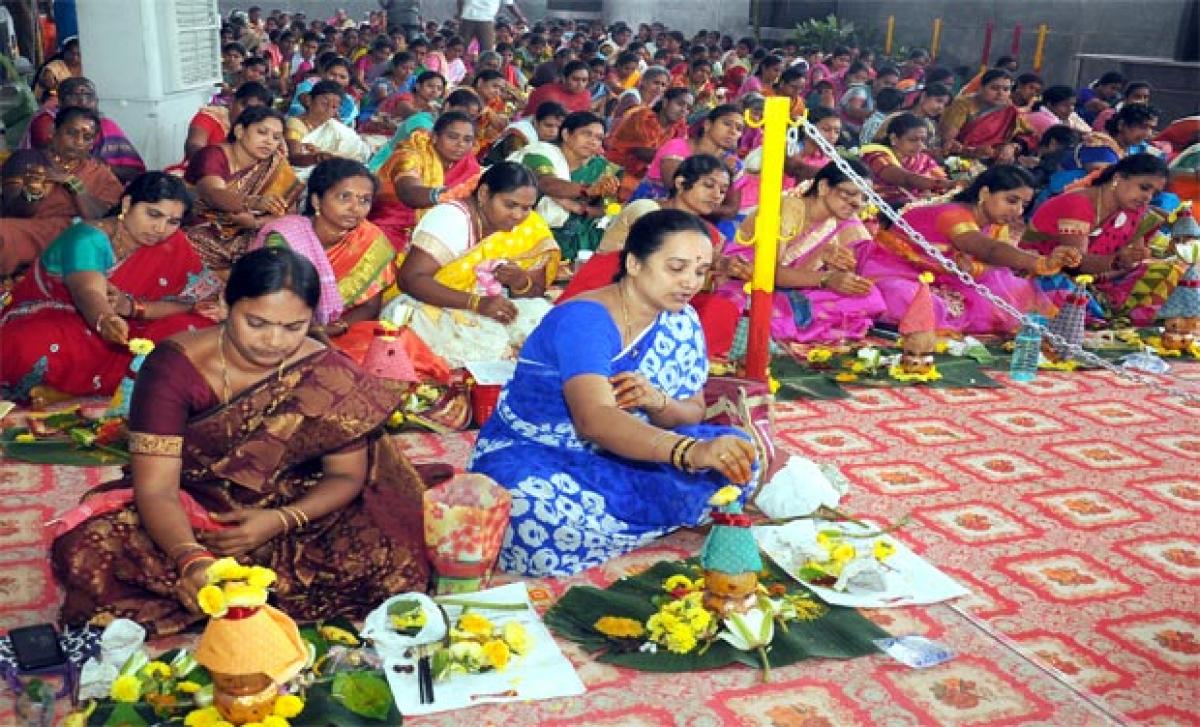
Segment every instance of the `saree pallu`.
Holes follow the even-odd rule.
[[[941,126],[943,131],[957,127],[957,135],[953,138],[968,148],[983,146],[993,146],[1010,141],[1016,131],[1019,114],[1018,110],[1012,105],[983,110],[979,108],[979,101],[973,96],[964,96],[955,99],[945,111],[941,120]],[[943,140],[947,138],[947,133],[942,133]]]
[[[165,343],[147,359],[140,374],[132,405],[131,448],[137,456],[160,455],[181,457],[180,489],[209,513],[227,513],[252,508],[274,508],[298,501],[321,483],[321,457],[367,448],[369,460],[365,487],[358,498],[301,528],[274,537],[238,560],[273,568],[279,577],[273,589],[275,605],[300,622],[362,617],[390,594],[426,589],[430,570],[423,551],[422,481],[393,438],[380,435],[381,426],[402,398],[402,391],[361,371],[342,354],[328,350],[315,353],[252,386],[223,405],[177,344]],[[94,516],[55,540],[50,551],[55,573],[67,593],[60,618],[73,626],[95,619],[102,624],[120,616],[139,622],[155,637],[175,633],[203,621],[206,616],[186,610],[175,595],[179,577],[172,560],[150,538],[134,505]],[[128,472],[122,479],[99,487],[97,493],[129,489],[133,482]]]
[[[477,160],[469,153],[446,170],[434,148],[431,133],[418,130],[405,141],[399,144],[391,156],[378,171],[379,189],[368,219],[381,229],[399,253],[407,249],[413,230],[427,209],[414,209],[400,201],[396,195],[396,179],[401,176],[416,177],[424,187],[445,187],[439,201],[447,202],[464,199],[474,192],[482,172]]]
[[[244,228],[232,222],[230,214],[216,210],[197,196],[192,212],[192,221],[185,230],[206,267],[214,271],[226,271],[246,252],[257,234],[257,230]],[[230,176],[226,181],[229,188],[244,196],[278,196],[289,209],[295,206],[303,194],[304,184],[297,177],[287,160],[281,155],[274,155]]]
[[[1012,334],[1020,323],[997,309],[985,298],[949,273],[894,228],[879,231],[874,241],[861,243],[855,249],[858,259],[858,274],[870,278],[882,295],[886,308],[880,319],[895,323],[902,319],[921,285],[918,279],[920,272],[931,272],[934,276],[931,288],[937,330],[964,333],[983,333]],[[1008,268],[986,265],[956,251],[950,238],[967,231],[979,231],[997,240],[1008,241],[1008,230],[1002,226],[978,227],[968,206],[955,203],[915,205],[901,215],[929,242],[967,271],[973,273],[975,281],[1023,312],[1039,312],[1051,317],[1056,309],[1032,280],[1020,277]]]
[[[127,347],[110,343],[100,338],[79,313],[63,278],[50,273],[39,260],[14,288],[12,301],[0,318],[0,385],[19,388],[24,396],[32,386],[45,385],[63,393],[79,396],[111,394],[127,372],[132,356]],[[184,301],[188,288],[204,275],[203,267],[183,232],[177,231],[159,244],[140,247],[107,271],[108,284],[140,301],[174,300]],[[147,338],[156,342],[182,331],[212,326],[212,320],[187,312],[152,320],[127,320],[130,338]],[[82,223],[64,233],[63,237],[104,234]]]
[[[703,390],[708,370],[705,341],[694,310],[686,306],[678,313],[663,312],[626,347],[615,322],[603,305],[583,299],[555,307],[523,347],[514,376],[505,386],[493,415],[482,427],[468,469],[488,475],[513,494],[512,511],[498,563],[503,570],[524,575],[565,576],[599,565],[680,527],[699,524],[706,516],[709,496],[727,482],[714,471],[686,474],[665,463],[635,461],[607,452],[578,436],[563,393],[563,385],[575,375],[588,374],[607,377],[635,370],[672,399],[685,400]],[[706,440],[725,435],[746,436],[733,427],[701,424],[677,427],[677,433]],[[647,413],[632,409],[631,414],[646,421]]]
[[[436,282],[455,291],[485,295],[489,293],[479,274],[500,263],[514,264],[527,271],[544,270],[543,284],[548,287],[557,276],[560,254],[550,229],[537,213],[532,213],[513,230],[496,232],[479,242],[467,206],[456,202],[438,206],[419,224],[414,233],[412,246],[428,254],[441,266],[434,276]],[[421,302],[405,293],[387,304],[380,318],[409,326],[433,352],[455,368],[471,361],[511,360],[551,307],[544,298],[509,298],[519,313],[507,326],[473,311],[444,308]]]
[[[133,176],[146,170],[145,162],[118,123],[109,117],[102,115],[100,129],[93,146],[93,155],[106,163],[112,168],[127,168]],[[59,108],[55,100],[37,112],[32,119],[25,135],[22,139],[19,148],[24,149],[49,147],[54,131],[54,124]]]
[[[894,208],[898,210],[913,200],[931,196],[930,192],[923,190],[912,190],[908,188],[883,182],[878,173],[889,167],[896,166],[913,173],[932,178],[945,179],[947,174],[933,157],[923,152],[907,157],[899,158],[891,148],[881,144],[867,144],[859,148],[863,163],[867,165],[876,181],[875,189],[884,200]]]
[[[334,156],[364,163],[370,159],[373,151],[370,145],[354,130],[337,119],[331,119],[302,135],[299,140],[301,144],[311,146],[320,151]],[[296,177],[306,183],[309,176],[316,165],[295,168]]]
[[[526,148],[522,154],[521,162],[539,176],[551,175],[559,179],[585,185],[593,184],[606,176],[621,177],[622,169],[601,156],[595,156],[574,170],[570,169],[567,161],[560,148],[554,143],[538,142]],[[551,228],[564,260],[573,260],[581,250],[594,251],[598,246],[604,231],[599,225],[601,219],[568,212],[548,195],[543,195],[538,204],[537,211]]]
[[[862,339],[875,321],[884,311],[885,307],[879,289],[873,288],[863,296],[848,295],[827,289],[778,289],[772,294],[771,333],[772,340],[782,342],[831,342]],[[807,208],[802,198],[785,197],[781,217],[781,236],[784,242],[779,252],[779,263],[785,267],[801,270],[819,270],[824,267],[819,257],[826,246],[837,243],[848,249],[870,239],[870,234],[857,219],[839,220],[832,218],[811,228],[807,220]],[[721,287],[716,294],[736,304],[739,310],[748,314],[750,301],[743,280],[730,280]],[[725,252],[753,262],[755,248],[734,243]]]
[[[47,182],[45,195],[35,206],[32,218],[0,217],[0,277],[10,275],[25,265],[33,262],[49,245],[79,214],[74,198],[62,185]],[[74,172],[90,195],[111,205],[119,201],[123,187],[105,162],[95,159],[88,159]],[[20,178],[32,167],[51,168],[51,163],[42,150],[23,150],[15,153],[5,162],[2,172],[5,186],[22,183]]]
[[[1021,242],[1021,246],[1041,254],[1048,254],[1059,244],[1060,234],[1088,235],[1087,254],[1114,255],[1127,245],[1150,244],[1166,221],[1149,207],[1120,211],[1095,227],[1096,212],[1094,204],[1085,192],[1069,192],[1050,199],[1035,212]],[[1147,260],[1129,270],[1107,272],[1096,275],[1092,287],[1099,312],[1102,316],[1128,317],[1134,326],[1152,326],[1158,310],[1173,290],[1186,268],[1183,262],[1165,260]],[[1038,280],[1056,304],[1069,293],[1064,274]]]

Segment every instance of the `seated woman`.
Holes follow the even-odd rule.
[[[477,72],[471,82],[471,88],[481,101],[481,110],[477,121],[478,137],[476,141],[476,154],[481,160],[508,126],[510,118],[505,100],[502,94],[505,84],[502,74],[498,70],[485,69]]]
[[[279,112],[267,107],[251,107],[239,115],[226,142],[200,150],[190,159],[184,180],[195,186],[197,201],[186,232],[206,266],[223,277],[234,263],[248,248],[260,228],[272,219],[289,213],[298,201],[304,187],[285,157],[279,153],[284,143],[285,119]]]
[[[383,291],[395,281],[394,261],[395,250],[383,232],[367,219],[377,187],[377,181],[362,164],[351,160],[334,158],[318,163],[309,178],[304,216],[287,216],[269,223],[261,229],[252,247],[286,247],[306,257],[319,270],[321,282],[321,301],[314,314],[315,322],[331,337],[343,336],[355,323],[376,321],[379,317]]]
[[[413,75],[418,63],[411,53],[403,50],[393,55],[386,71],[368,85],[368,91],[364,96],[358,119],[358,128],[361,133],[390,135],[394,133],[397,125],[393,110],[401,95],[412,86],[415,79]]]
[[[377,173],[394,153],[397,145],[407,140],[418,130],[431,131],[439,114],[438,110],[416,112],[406,118],[397,128],[391,139],[378,149],[366,164],[373,173]],[[475,125],[482,111],[482,103],[472,90],[466,89],[457,89],[449,94],[443,102],[439,101],[441,114],[457,111],[465,113]]]
[[[285,249],[259,249],[236,262],[223,295],[230,312],[224,325],[178,336],[159,345],[142,366],[131,406],[130,430],[131,474],[87,493],[88,512],[63,516],[83,521],[55,539],[51,553],[54,571],[67,593],[60,619],[70,626],[122,617],[139,622],[154,636],[177,633],[206,619],[195,599],[216,556],[273,568],[279,577],[273,589],[277,606],[299,621],[362,617],[392,593],[426,589],[429,573],[422,540],[422,482],[393,438],[378,436],[385,421],[400,402],[404,392],[359,370],[349,359],[306,336],[321,292],[316,271],[308,261]]]
[[[704,154],[690,157],[676,168],[672,193],[666,201],[640,200],[627,204],[606,229],[595,255],[574,273],[556,304],[561,304],[581,294],[609,285],[620,268],[621,259],[632,225],[646,214],[661,209],[677,209],[702,217],[710,216],[723,201],[730,183],[730,172],[725,163],[713,156]],[[691,300],[703,329],[710,356],[714,358],[724,357],[730,349],[741,313],[741,308],[724,298],[702,291]],[[706,223],[714,249],[713,266],[710,271],[716,282],[728,278],[743,280],[749,279],[753,267],[741,257],[723,257],[724,238],[714,225]]]
[[[696,154],[709,154],[724,160],[734,174],[734,180],[726,199],[717,212],[717,216],[726,218],[734,216],[740,207],[740,193],[743,163],[737,157],[736,152],[745,125],[741,109],[734,105],[721,105],[713,109],[701,124],[700,133],[689,138],[676,138],[661,146],[647,168],[643,179],[630,196],[630,200],[645,199],[664,199],[671,193],[663,180],[673,179],[675,168],[685,159]]]
[[[349,91],[352,75],[352,71],[349,61],[334,54],[323,54],[319,61],[320,75],[304,80],[297,85],[291,104],[288,110],[288,116],[298,116],[304,112],[303,99],[319,81],[332,81]],[[353,127],[359,112],[358,103],[348,91],[342,98],[338,117],[346,126]]]
[[[953,186],[940,164],[925,151],[929,133],[928,123],[913,114],[905,113],[890,120],[886,132],[886,142],[866,144],[859,148],[862,160],[878,183],[876,189],[885,202],[897,209],[914,200],[945,192]]]
[[[54,120],[60,108],[78,106],[99,112],[97,91],[94,82],[78,75],[64,80],[58,88],[56,97],[49,99],[30,121],[20,148],[44,148],[50,145],[54,130]],[[125,184],[146,170],[146,165],[134,146],[118,123],[110,117],[100,114],[100,129],[95,139],[92,151],[94,156],[106,163],[121,182]]]
[[[66,107],[55,116],[55,130],[49,148],[19,150],[9,157],[0,170],[2,182],[2,205],[0,209],[0,277],[10,276],[39,257],[49,244],[77,217],[87,221],[102,218],[119,199],[123,186],[106,164],[93,156],[92,152],[101,121],[96,111],[77,107]]]
[[[1050,188],[1051,193],[1058,193],[1084,177],[1097,175],[1128,155],[1151,151],[1158,157],[1157,151],[1147,143],[1153,135],[1160,114],[1155,108],[1140,104],[1128,104],[1109,118],[1103,132],[1091,131],[1085,132],[1072,154],[1065,155],[1059,172],[1053,176]]]
[[[511,122],[494,144],[481,163],[492,164],[507,160],[511,156],[523,150],[532,143],[541,142],[553,143],[558,137],[558,132],[568,112],[557,102],[545,102],[539,106],[534,117],[528,117]]]
[[[355,131],[336,118],[345,89],[333,81],[321,81],[313,86],[309,93],[304,96],[305,112],[299,116],[288,118],[285,133],[290,162],[298,178],[305,182],[315,165],[329,158],[342,158],[364,163],[370,156],[371,149]]]
[[[1150,201],[1167,185],[1168,167],[1160,158],[1147,154],[1134,154],[1110,166],[1087,187],[1052,197],[1035,211],[1020,246],[1045,255],[1059,246],[1067,246],[1083,255],[1078,270],[1095,276],[1093,290],[1102,296],[1102,309],[1106,315],[1131,318],[1135,327],[1152,325],[1158,309],[1176,285],[1185,266],[1164,260],[1152,260],[1149,245],[1165,220],[1153,211]]]
[[[39,104],[52,98],[57,94],[59,85],[67,79],[82,76],[82,69],[80,43],[77,37],[70,37],[63,42],[60,52],[49,58],[36,75],[34,90]]]
[[[939,136],[943,143],[943,155],[956,155],[1003,164],[1012,164],[1016,157],[1017,147],[1013,140],[1018,128],[1019,112],[1011,102],[1013,78],[1006,70],[994,68],[983,74],[979,91],[973,94],[961,95],[946,108],[940,119]]]
[[[592,106],[592,97],[588,90],[590,72],[586,62],[574,59],[563,66],[560,80],[538,86],[528,97],[523,115],[532,115],[543,102],[552,101],[559,103],[569,112],[588,112]]]
[[[238,87],[229,106],[210,105],[203,108],[194,115],[189,125],[184,152],[183,169],[194,154],[207,146],[218,145],[226,141],[232,129],[232,124],[245,109],[257,106],[270,107],[274,102],[274,96],[265,85],[255,82],[248,82]]]
[[[604,123],[600,117],[587,111],[570,113],[563,122],[556,143],[538,142],[527,147],[521,154],[521,161],[535,173],[542,197],[537,206],[538,213],[553,230],[564,260],[574,260],[580,250],[595,251],[603,232],[598,226],[599,219],[605,215],[605,200],[616,196],[621,170],[603,157]]]
[[[502,162],[491,166],[479,181],[478,189],[465,200],[439,204],[421,218],[398,274],[399,288],[405,293],[388,304],[382,318],[408,325],[430,348],[452,367],[462,367],[466,362],[511,359],[551,306],[543,295],[557,273],[560,254],[550,230],[533,209],[537,196],[537,181],[529,170],[515,162]]]
[[[0,385],[39,402],[78,396],[111,394],[126,373],[132,357],[126,344],[133,338],[160,340],[183,330],[210,326],[212,321],[193,313],[194,296],[204,272],[198,257],[179,228],[192,201],[182,181],[161,172],[149,172],[134,180],[121,198],[120,213],[91,223],[78,222],[57,238],[13,290],[11,303],[0,313]]]
[[[629,111],[612,131],[607,141],[607,159],[624,169],[618,200],[627,200],[641,181],[659,149],[668,142],[677,139],[687,139],[687,119],[694,101],[691,91],[686,88],[675,87],[667,90],[661,99],[654,105],[638,107]]]
[[[1060,246],[1043,256],[1019,250],[1010,239],[1008,225],[1021,222],[1024,209],[1033,198],[1033,179],[1025,169],[1010,165],[995,165],[975,178],[969,187],[955,195],[950,202],[909,207],[902,216],[926,240],[979,283],[1021,311],[1050,312],[1051,306],[1032,280],[1013,274],[1051,275],[1078,264],[1082,256],[1073,248]],[[885,320],[896,323],[904,316],[920,285],[919,274],[926,271],[935,275],[932,288],[937,330],[974,334],[981,333],[1011,334],[1020,325],[972,288],[964,284],[895,227],[877,233],[875,242],[859,247],[858,273],[874,281],[886,304]]]
[[[380,184],[369,219],[382,229],[397,250],[405,251],[415,226],[425,212],[440,202],[464,199],[474,191],[480,177],[480,167],[473,154],[475,135],[475,127],[470,117],[461,111],[448,111],[439,116],[430,134],[420,129],[398,147],[379,171]]]
[[[1058,125],[1065,125],[1079,132],[1086,132],[1090,130],[1089,126],[1075,111],[1077,93],[1072,87],[1064,85],[1049,86],[1030,112],[1021,114],[1022,119],[1032,132],[1040,137],[1048,128]]]
[[[771,336],[774,341],[836,341],[862,338],[885,308],[880,294],[871,281],[854,273],[857,262],[853,248],[871,240],[871,236],[857,216],[866,204],[865,196],[836,164],[827,164],[818,174],[802,196],[784,195],[781,211],[781,240],[776,268],[771,321]],[[740,281],[730,281],[717,292],[737,304],[740,310],[749,311],[749,297]],[[758,215],[757,210],[744,220],[738,234],[740,240],[753,240]],[[753,247],[737,245],[728,251],[751,262],[754,255]],[[865,179],[870,173],[857,161],[847,160],[851,167]]]
[[[609,116],[610,122],[615,127],[621,123],[625,114],[634,108],[640,106],[654,107],[670,85],[670,72],[663,66],[651,66],[642,73],[635,87],[626,90],[620,94],[614,102]]]
[[[498,562],[503,570],[524,575],[565,576],[606,562],[678,527],[699,524],[708,509],[707,499],[725,483],[749,483],[755,464],[754,448],[737,429],[703,424],[707,358],[703,334],[688,301],[703,285],[714,255],[704,222],[680,209],[648,213],[634,224],[626,244],[618,281],[553,309],[523,346],[514,378],[506,385],[495,412],[481,430],[469,468],[493,478],[513,494],[511,521]]]
[[[407,139],[417,128],[431,128],[441,106],[446,87],[444,78],[438,73],[424,71],[416,78],[411,92],[406,92],[388,97],[376,111],[375,118],[370,124],[370,133],[379,133],[386,125],[392,127],[391,137],[372,157],[367,166],[374,173],[390,158],[397,144]]]

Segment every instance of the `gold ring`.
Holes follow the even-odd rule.
[[[718,458],[721,461],[725,461],[728,459],[728,455],[723,453],[723,454],[719,455]]]

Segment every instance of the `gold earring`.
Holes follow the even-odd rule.
[[[123,211],[117,215],[117,218],[119,222],[123,222],[125,216],[125,212]]]

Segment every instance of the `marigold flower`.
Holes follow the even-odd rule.
[[[277,579],[276,573],[271,569],[256,565],[250,567],[249,573],[247,577],[247,582],[250,586],[263,589],[267,589],[275,583]]]
[[[243,580],[249,575],[249,569],[239,564],[235,558],[229,557],[225,557],[214,562],[208,569],[206,573],[207,579],[210,584],[213,584],[231,580]]]
[[[129,703],[134,703],[138,701],[141,695],[141,682],[136,676],[130,675],[124,675],[118,677],[113,683],[110,691],[110,695],[115,701]]]
[[[831,555],[832,559],[836,562],[845,562],[853,559],[856,555],[856,550],[853,545],[846,543],[841,543],[833,548]]]
[[[847,372],[843,372],[835,375],[835,381],[842,383],[848,383],[856,381],[858,377],[855,373]]]
[[[197,600],[202,611],[211,617],[220,618],[227,614],[228,606],[224,593],[220,587],[210,584],[201,588],[197,594]]]
[[[694,632],[688,625],[680,624],[667,633],[666,645],[669,650],[675,653],[684,654],[688,653],[697,647],[697,640]]]
[[[266,604],[268,596],[266,589],[245,584],[235,583],[224,586],[224,592],[228,606],[250,608],[262,606]]]
[[[919,274],[918,278],[921,283],[929,284],[933,282],[935,278],[932,272],[924,271]]]
[[[621,617],[605,616],[596,621],[592,626],[595,630],[611,638],[638,638],[646,632],[641,623],[633,619]]]
[[[604,211],[606,216],[616,216],[621,212],[622,208],[620,204],[615,202],[610,202],[605,206]]]
[[[667,593],[672,593],[679,589],[682,589],[689,592],[693,591],[695,587],[693,582],[688,576],[681,574],[676,574],[669,577],[664,581],[663,588]]]
[[[483,653],[487,664],[499,671],[504,670],[507,666],[511,656],[510,650],[507,644],[501,639],[494,639],[487,642],[483,645]]]
[[[353,647],[359,645],[359,639],[352,633],[339,627],[330,625],[325,625],[320,627],[319,634],[329,642]]]
[[[223,721],[221,715],[215,707],[205,707],[205,708],[194,710],[186,715],[184,722],[186,727],[215,727],[219,722]]]
[[[459,619],[458,624],[458,629],[465,631],[474,636],[481,637],[490,637],[494,630],[494,627],[491,621],[485,617],[475,613],[468,613],[463,614]]]
[[[286,719],[277,715],[268,715],[262,722],[262,727],[290,727],[290,722]]]
[[[830,349],[822,348],[813,348],[806,353],[806,358],[809,363],[821,363],[829,361],[832,357],[833,353]]]
[[[714,493],[709,499],[709,504],[713,506],[722,506],[727,505],[737,500],[741,493],[741,488],[735,485],[726,485]]]
[[[176,683],[175,688],[176,690],[185,694],[193,694],[199,691],[201,687],[198,683],[188,680],[187,680]]]
[[[520,654],[525,654],[531,649],[532,644],[526,630],[522,624],[516,621],[509,621],[502,627],[502,638],[513,653]]]
[[[1075,282],[1080,285],[1086,285],[1091,283],[1094,281],[1094,277],[1090,275],[1086,274],[1082,274],[1075,277]]]
[[[284,694],[277,698],[273,706],[273,714],[281,718],[290,719],[299,715],[303,710],[305,706],[304,702],[299,696],[291,694]]]
[[[142,671],[145,676],[155,679],[167,679],[171,677],[172,673],[171,668],[164,662],[155,660],[150,662],[144,667]]]
[[[873,546],[873,556],[879,561],[883,561],[892,556],[895,552],[895,546],[887,540],[877,540]]]
[[[145,356],[150,354],[156,346],[152,340],[144,338],[134,338],[129,341],[128,346],[129,351],[135,355]]]

